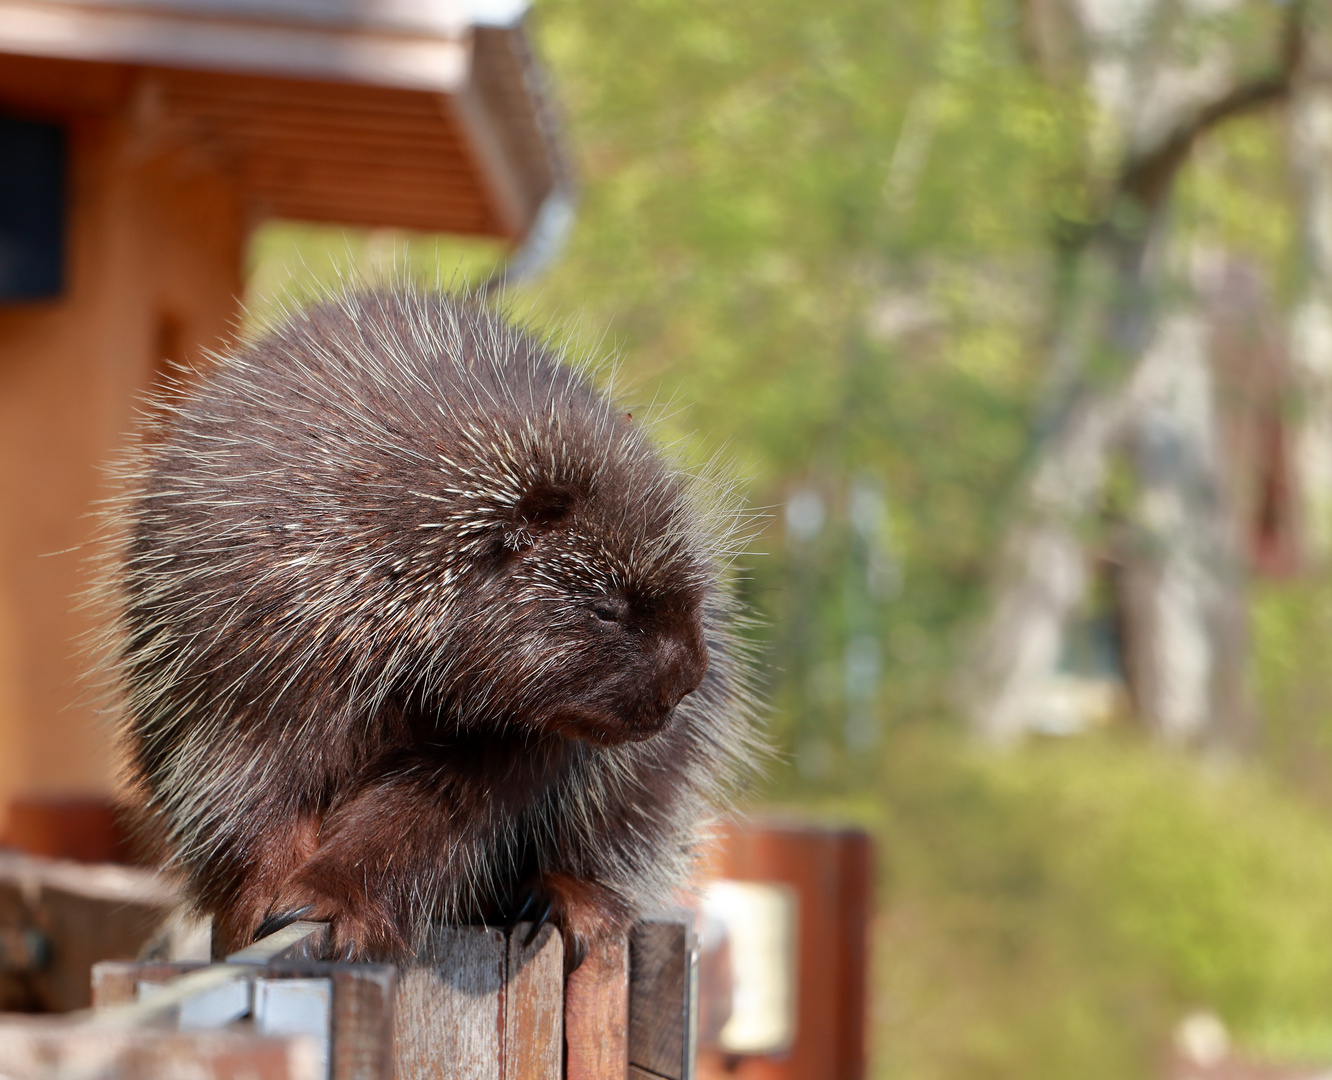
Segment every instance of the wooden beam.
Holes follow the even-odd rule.
[[[306,1045],[292,1038],[265,1038],[240,1031],[180,1032],[146,1029],[109,1032],[60,1018],[12,1016],[0,1017],[0,1059],[5,1065],[5,1076],[20,1080],[37,1080],[53,1076],[103,1076],[134,1077],[138,1080],[171,1080],[187,1075],[194,1080],[232,1080],[240,1075],[255,1080],[315,1080]]]
[[[160,4],[153,8],[58,0],[0,0],[0,51],[72,59],[123,62],[247,73],[262,73],[400,87],[446,93],[456,91],[467,77],[471,53],[465,23],[437,33],[412,33],[346,20],[337,24],[290,20],[286,21],[241,17],[242,5],[222,15],[217,7]]]
[[[697,1047],[697,939],[693,932],[691,915],[683,912],[646,918],[637,923],[630,934],[629,1065],[649,1076],[670,1080],[692,1080]]]
[[[532,924],[520,923],[510,932],[504,993],[504,1046],[502,1073],[504,1080],[561,1080],[563,1069],[564,1008],[563,991],[563,946],[561,936],[552,925],[545,926],[530,946],[523,946]]]
[[[404,1080],[501,1080],[500,1051],[502,1032],[501,993],[508,944],[500,931],[483,927],[438,927],[413,966],[402,971],[395,1018],[396,1075]]]
[[[565,992],[566,1080],[623,1080],[628,1071],[629,987],[629,952],[627,939],[622,937],[605,941],[591,948],[582,965],[567,978]]]

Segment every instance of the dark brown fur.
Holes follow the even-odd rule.
[[[681,876],[698,822],[749,745],[749,715],[731,602],[718,580],[727,536],[703,520],[688,481],[662,461],[635,424],[532,338],[470,301],[409,291],[360,293],[312,308],[215,366],[129,466],[134,491],[117,513],[125,555],[108,580],[118,611],[115,647],[134,780],[201,910],[212,913],[221,950],[246,944],[264,922],[297,914],[333,921],[336,944],[350,956],[406,957],[433,919],[502,921],[550,907],[575,958],[588,940],[623,926],[641,906],[661,901]]]

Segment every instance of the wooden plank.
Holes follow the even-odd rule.
[[[108,1031],[94,1024],[53,1017],[7,1017],[0,1018],[0,1058],[6,1080],[48,1080],[52,1077],[132,1077],[136,1080],[238,1080],[316,1080],[312,1058],[304,1041],[260,1037],[240,1031],[184,1033],[155,1029]]]
[[[448,149],[404,146],[396,139],[344,132],[336,136],[295,127],[287,131],[274,125],[265,125],[265,131],[243,130],[244,139],[263,144],[264,162],[252,165],[256,175],[279,175],[295,167],[305,168],[325,165],[345,174],[359,175],[379,166],[422,185],[476,191],[474,175]],[[378,155],[374,160],[367,160],[368,155]]]
[[[131,961],[103,961],[93,965],[91,981],[91,1003],[94,1010],[130,1004],[137,1002],[137,989],[140,982],[162,984],[207,965],[199,962],[161,962],[143,963]]]
[[[390,1080],[393,1068],[394,1006],[398,974],[393,966],[368,964],[339,965],[331,973],[334,988],[333,1013],[332,1080]],[[270,975],[286,966],[279,965],[270,970]]]
[[[156,0],[152,3],[127,3],[123,0],[72,0],[80,8],[114,10],[130,7],[150,8],[161,20],[177,16],[191,19],[203,16],[245,23],[256,21],[279,24],[314,25],[349,31],[368,30],[405,36],[456,37],[467,24],[468,8],[464,5],[448,2],[425,5],[373,5],[366,7],[336,3],[309,3],[302,0],[271,0],[259,6],[249,0],[212,0],[206,5],[194,0]],[[49,0],[51,8],[59,10],[71,0]]]
[[[106,967],[91,974],[89,997],[94,986],[105,1005],[91,1021],[104,1028],[127,1028],[167,1019],[184,1027],[213,1027],[215,1011],[209,1003],[225,1000],[226,1016],[243,1016],[249,1007],[247,991],[237,1001],[236,985],[249,983],[265,964],[281,959],[310,960],[328,948],[329,930],[327,923],[296,922],[227,957],[226,963],[203,966],[168,964],[129,965],[119,968]],[[164,981],[148,998],[139,993],[140,986],[158,983],[149,973],[175,973],[184,968],[185,972]],[[129,972],[133,972],[135,992],[131,1003],[127,982]]]
[[[869,926],[872,914],[874,869],[872,843],[868,834],[858,829],[845,829],[838,833],[840,881],[837,921],[840,968],[838,1013],[839,1023],[837,1040],[838,1076],[846,1080],[864,1080],[867,1068],[867,1035],[869,962],[870,954]]]
[[[451,92],[467,78],[470,51],[460,32],[456,37],[403,35],[363,26],[350,33],[347,28],[214,17],[196,6],[188,17],[162,11],[140,11],[60,3],[49,0],[0,0],[0,51],[60,58],[152,64],[181,68],[263,74]]]
[[[695,983],[697,942],[692,931],[692,919],[686,914],[641,920],[632,930],[629,945],[629,1064],[669,1080],[689,1080],[693,1077],[697,1027]]]
[[[723,1062],[714,1054],[705,1063],[707,1076],[733,1076],[746,1080],[860,1080],[865,1075],[864,1021],[867,933],[871,883],[870,842],[862,830],[830,828],[799,821],[772,820],[729,824],[723,828],[715,870],[718,876],[745,881],[782,883],[793,889],[797,899],[796,1014],[795,1041],[786,1053],[772,1056],[748,1056]],[[855,1009],[859,1015],[849,1018],[845,1012]]]
[[[161,906],[130,903],[113,897],[101,898],[47,886],[43,888],[37,912],[38,924],[52,945],[52,963],[36,975],[34,980],[45,1007],[51,1011],[62,1012],[88,1007],[91,1003],[90,976],[93,964],[104,959],[133,958],[152,936],[168,912]]]
[[[565,994],[566,1080],[624,1080],[628,1068],[629,984],[629,950],[627,937],[618,937],[593,945],[581,966],[567,978]]]
[[[257,941],[243,949],[229,954],[226,958],[226,963],[245,964],[267,964],[280,960],[313,960],[322,959],[329,946],[330,935],[328,923],[297,921]]]
[[[393,1069],[394,1007],[399,976],[396,967],[388,964],[313,962],[283,960],[271,964],[262,970],[265,978],[324,978],[333,980],[333,1000],[331,1074],[334,1080],[388,1080]]]
[[[10,955],[0,956],[0,1012],[29,1012],[39,1007],[36,988],[33,984],[33,965],[19,962],[17,958]],[[24,888],[20,882],[0,877],[0,930],[9,935],[25,935],[32,930],[30,915]]]
[[[262,976],[255,979],[253,991],[253,1024],[260,1034],[272,1036],[302,1035],[312,1039],[315,1045],[317,1061],[316,1074],[320,1080],[330,1080],[333,1018],[333,984],[329,978],[273,978]]]
[[[500,1080],[502,1019],[501,996],[507,950],[506,938],[500,931],[483,927],[438,927],[417,958],[417,965],[401,971],[395,1014],[395,1077],[399,1080]]]
[[[334,110],[350,116],[400,115],[425,117],[438,115],[437,93],[314,80],[165,69],[153,69],[150,76],[160,84],[171,99],[215,103],[216,107],[228,109],[246,107],[261,109],[270,104],[282,108],[306,108]]]
[[[544,926],[530,948],[522,946],[532,924],[519,923],[509,937],[504,1000],[504,1037],[502,1068],[505,1080],[560,1080],[563,1060],[564,986],[562,937],[551,925]]]
[[[462,146],[457,129],[439,112],[436,102],[433,113],[397,110],[389,112],[335,109],[329,101],[305,103],[243,102],[189,97],[173,94],[169,99],[167,114],[171,121],[184,121],[207,127],[278,137],[285,131],[304,127],[311,138],[334,139],[341,135],[355,139],[368,139],[408,149],[415,143],[424,151],[452,153]]]
[[[398,173],[387,167],[377,175],[372,168],[333,166],[327,168],[327,183],[319,188],[312,201],[350,199],[373,197],[392,206],[429,208],[432,204],[445,204],[453,213],[456,206],[478,211],[485,207],[468,189],[452,185],[447,178],[429,174]],[[308,181],[318,172],[318,166],[312,161],[289,159],[282,162],[269,161],[246,172],[247,182],[256,190],[268,193],[283,193],[302,199],[313,189]],[[384,193],[384,185],[390,181],[394,184],[391,194]]]
[[[256,969],[241,965],[211,965],[198,968],[162,984],[150,993],[140,993],[140,987],[152,987],[152,980],[142,979],[137,982],[135,1001],[98,1010],[90,1021],[105,1029],[126,1029],[159,1023],[178,1024],[191,1004],[220,994],[230,997],[235,986],[247,984]]]
[[[262,969],[266,978],[331,978],[333,986],[333,1014],[331,1064],[333,1080],[386,1080],[391,1074],[393,1058],[393,1010],[398,971],[391,965],[371,964],[336,964],[323,962],[278,961]],[[195,962],[162,962],[158,963],[104,962],[93,967],[93,1004],[97,1009],[135,1003],[139,983],[163,983],[206,966]]]
[[[40,932],[50,947],[49,960],[17,978],[7,978],[0,985],[0,999],[9,1005],[62,1013],[90,1005],[90,971],[97,960],[134,958],[161,924],[177,900],[176,892],[152,872],[128,867],[85,864],[0,851],[0,923],[7,931]],[[27,1002],[9,1000],[20,995],[27,996]]]

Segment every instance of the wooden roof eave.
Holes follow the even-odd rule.
[[[568,172],[531,64],[522,24],[474,27],[459,0],[110,0],[0,0],[0,53],[139,65],[173,115],[174,126],[232,147],[245,175],[253,178],[255,203],[284,216],[484,234],[522,240],[552,192],[567,187]],[[271,135],[270,113],[304,124],[323,138],[294,142]],[[420,163],[407,162],[396,172],[370,144],[401,138],[400,158],[419,151]],[[363,146],[366,166],[324,169],[324,161],[344,160]],[[520,11],[526,0],[486,0],[493,6]]]
[[[257,5],[235,1],[230,4],[174,3],[136,4],[94,0],[0,0],[0,50],[59,58],[95,60],[377,85],[451,93],[467,82],[470,60],[470,27],[462,17],[430,34],[411,33],[396,25],[266,18],[256,17]]]

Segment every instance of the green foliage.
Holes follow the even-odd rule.
[[[1275,771],[1327,810],[1332,810],[1332,670],[1327,661],[1328,643],[1332,638],[1332,579],[1324,575],[1313,580],[1267,582],[1254,589],[1251,610],[1253,644],[1251,678],[1262,720],[1263,756]]]
[[[1177,232],[1182,236],[1226,251],[1231,256],[1262,268],[1280,292],[1289,295],[1298,268],[1295,211],[1289,168],[1282,143],[1287,132],[1271,115],[1259,114],[1228,123],[1198,148],[1191,164],[1181,174],[1177,199]]]
[[[349,230],[338,227],[291,222],[271,222],[257,230],[248,247],[245,306],[245,326],[257,330],[286,306],[303,304],[347,280],[376,280],[406,273],[439,287],[464,288],[486,280],[504,256],[500,245],[492,241],[446,236],[410,237],[388,230]]]
[[[1193,1008],[1213,1009],[1251,1050],[1326,1055],[1332,1051],[1325,1007],[1332,982],[1332,956],[1311,945],[1332,932],[1332,824],[1262,775],[1173,756],[1145,743],[1094,739],[1036,746],[996,756],[922,730],[893,737],[889,771],[877,828],[885,857],[877,1061],[883,1078],[1120,1077],[1152,1075],[1176,1022]]]

